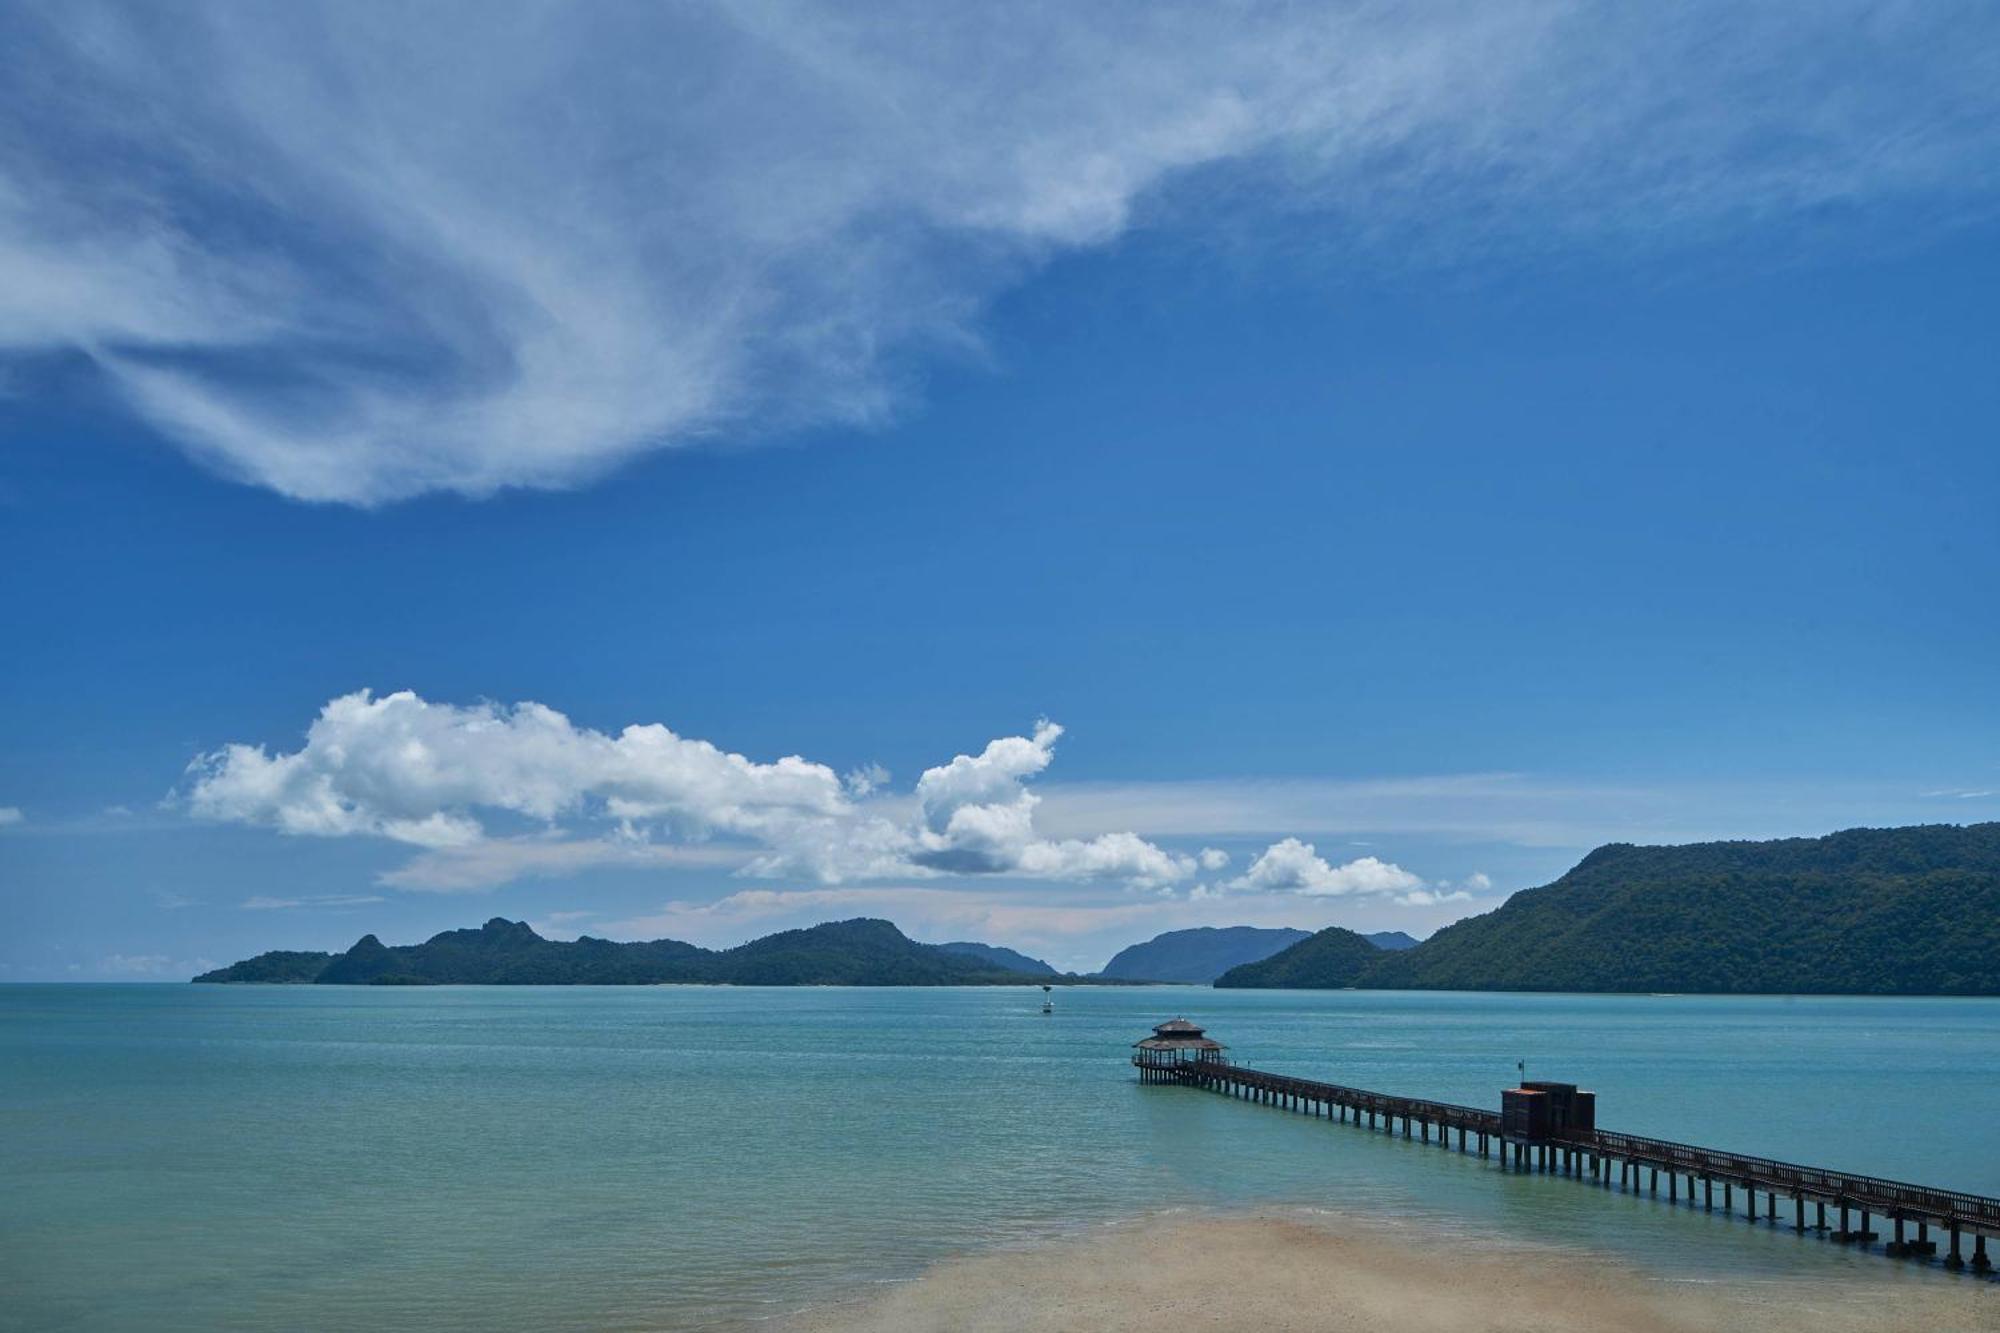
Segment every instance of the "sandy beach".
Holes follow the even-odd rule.
[[[2000,1329],[2000,1285],[1885,1268],[1882,1282],[1693,1284],[1666,1280],[1615,1262],[1536,1251],[1509,1252],[1358,1230],[1365,1222],[1320,1215],[1261,1214],[1244,1216],[1183,1216],[1139,1222],[1041,1248],[957,1259],[866,1302],[810,1311],[778,1325],[786,1333],[1065,1333],[1076,1330],[1253,1329],[1263,1333],[1586,1333],[1792,1327],[1815,1330],[1924,1330],[1931,1333]]]

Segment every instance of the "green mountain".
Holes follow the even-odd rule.
[[[1399,950],[1413,948],[1419,943],[1417,939],[1402,931],[1386,931],[1367,934],[1365,938],[1380,949]]]
[[[1384,949],[1365,936],[1339,927],[1328,927],[1267,958],[1235,967],[1213,981],[1218,988],[1336,988],[1356,985],[1375,963],[1386,957]]]
[[[1447,927],[1413,949],[1377,955],[1354,969],[1355,953],[1338,940],[1319,947],[1322,934],[1255,969],[1238,969],[1217,980],[1218,986],[1357,986],[1371,988],[1650,992],[1919,994],[2000,994],[2000,823],[1850,830],[1819,838],[1643,847],[1621,843],[1599,848],[1553,884],[1517,893],[1498,909]]]
[[[446,931],[416,945],[386,946],[371,933],[341,955],[272,952],[193,978],[205,983],[310,981],[321,984],[631,984],[686,983],[782,985],[952,985],[1017,984],[1032,978],[976,956],[911,941],[887,920],[856,919],[774,934],[728,950],[712,951],[675,940],[623,943],[587,937],[571,942],[546,940],[524,923],[494,918],[480,928]]]
[[[272,984],[300,984],[314,982],[337,955],[324,952],[272,951],[221,970],[235,974],[225,978],[214,972],[196,980],[213,979]]]
[[[1256,962],[1309,937],[1308,932],[1294,929],[1238,926],[1225,928],[1204,927],[1167,932],[1119,951],[1097,975],[1108,979],[1206,984],[1238,965]]]
[[[1061,975],[1050,964],[1006,947],[968,941],[946,942],[936,947],[981,959],[993,966],[1010,971],[1033,975]]]
[[[975,957],[912,941],[887,920],[856,919],[778,933],[701,959],[694,980],[728,984],[785,985],[970,985],[1020,983],[1028,978]]]

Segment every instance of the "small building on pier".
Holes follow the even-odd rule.
[[[1502,1091],[1502,1122],[1504,1138],[1516,1142],[1542,1142],[1569,1132],[1589,1132],[1594,1130],[1594,1092],[1580,1090],[1575,1084],[1540,1081],[1524,1081],[1520,1086]]]
[[[1225,1049],[1223,1044],[1206,1037],[1204,1030],[1184,1018],[1177,1018],[1153,1027],[1153,1036],[1135,1043],[1134,1064],[1139,1068],[1142,1082],[1166,1081],[1174,1070],[1199,1060],[1220,1060]]]

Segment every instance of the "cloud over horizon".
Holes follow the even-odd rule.
[[[380,877],[390,887],[439,892],[473,891],[528,876],[559,876],[601,866],[712,865],[756,878],[803,877],[827,885],[898,878],[1001,877],[1057,882],[1096,881],[1161,892],[1228,863],[1220,848],[1175,852],[1125,830],[1049,839],[1034,826],[1039,797],[1026,783],[1049,767],[1062,727],[1044,719],[1026,736],[1002,737],[923,772],[907,797],[888,790],[889,775],[876,767],[846,777],[795,754],[763,763],[654,724],[632,725],[612,734],[578,726],[542,703],[458,705],[432,703],[407,690],[379,696],[365,689],[331,700],[311,724],[301,749],[287,753],[236,743],[199,756],[189,765],[181,799],[197,819],[264,826],[290,835],[379,838],[421,849],[415,860]],[[1422,882],[1398,868],[1368,858],[1341,870],[1360,891],[1381,892]]]
[[[1142,221],[1185,218],[1199,235],[1252,208],[1259,225],[1299,219],[1319,244],[1397,264],[1515,245],[1539,252],[1595,238],[1643,249],[1788,217],[1837,218],[1916,199],[1926,228],[1990,207],[2000,136],[2000,70],[1978,6],[1847,1],[1769,11],[1712,3],[1637,8],[1522,0],[1442,6],[910,6],[860,19],[838,6],[804,3],[656,7],[331,4],[154,6],[78,2],[0,16],[0,66],[14,114],[0,130],[0,357],[85,356],[129,410],[215,471],[299,499],[373,505],[427,493],[580,485],[649,450],[760,437],[814,423],[876,423],[895,410],[921,357],[976,354],[984,304],[1053,257],[1111,243]]]

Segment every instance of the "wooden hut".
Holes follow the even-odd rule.
[[[1176,1081],[1176,1072],[1197,1061],[1222,1059],[1223,1044],[1206,1037],[1203,1029],[1182,1017],[1154,1026],[1153,1036],[1134,1043],[1133,1064],[1139,1068],[1142,1082],[1161,1082]]]

